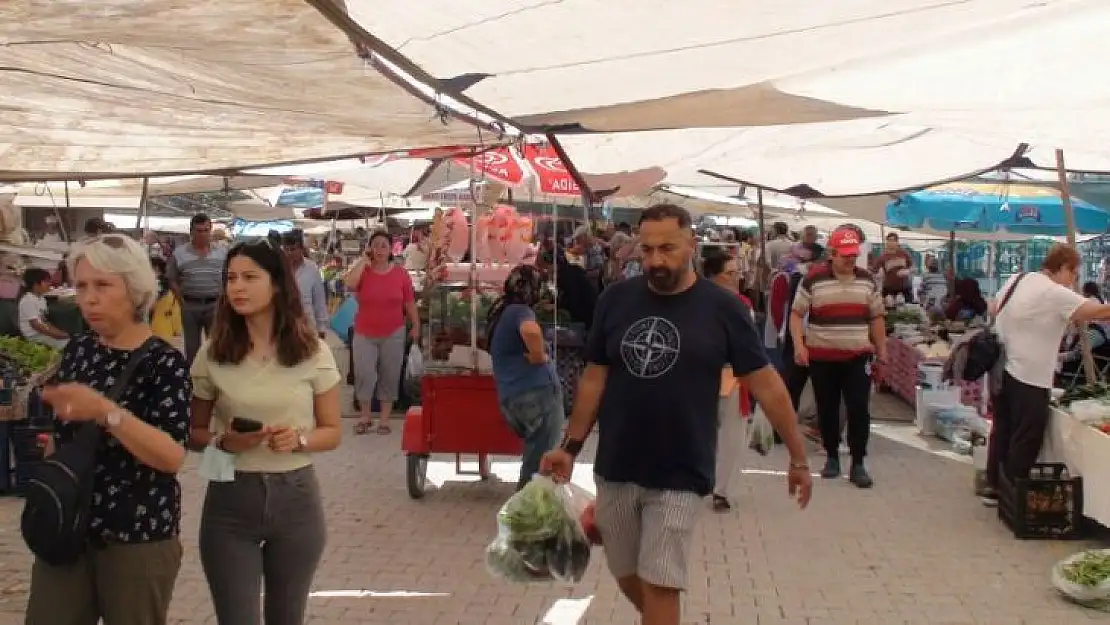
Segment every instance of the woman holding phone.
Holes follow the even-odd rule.
[[[391,433],[390,418],[394,401],[397,397],[405,357],[406,319],[409,323],[409,336],[416,342],[420,335],[420,323],[412,281],[404,268],[392,262],[392,244],[390,235],[382,230],[371,234],[363,256],[353,264],[344,277],[345,284],[355,295],[358,307],[354,322],[354,335],[351,347],[354,361],[355,396],[359,403],[360,417],[355,426],[355,434],[366,434],[373,428],[372,399],[376,396],[380,405],[380,415],[376,432],[382,436]]]
[[[310,587],[325,545],[326,527],[319,487],[313,467],[313,454],[336,449],[340,439],[339,373],[329,347],[314,333],[301,305],[294,277],[287,267],[280,249],[266,240],[236,245],[229,251],[224,268],[223,292],[219,298],[210,340],[199,350],[191,370],[194,387],[192,435],[195,443],[232,456],[234,474],[209,481],[201,517],[200,553],[219,625],[303,625]],[[218,435],[209,434],[211,419],[216,418]],[[265,596],[260,609],[260,590]]]

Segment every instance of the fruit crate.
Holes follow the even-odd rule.
[[[1027,479],[1017,478],[1012,481],[1000,470],[998,516],[1011,530],[1018,539],[1045,539],[1068,540],[1081,538],[1083,524],[1083,488],[1082,477],[1070,475],[1064,463],[1039,463],[1034,465]]]

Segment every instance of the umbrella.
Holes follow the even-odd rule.
[[[886,209],[887,225],[893,227],[917,228],[926,227],[941,231],[1006,232],[1029,235],[1067,235],[1067,229],[1064,208],[1058,192],[1050,187],[1020,183],[969,182],[965,181],[940,185],[904,195],[891,202]],[[1072,203],[1075,215],[1076,231],[1086,233],[1110,233],[1110,213],[1074,197]]]

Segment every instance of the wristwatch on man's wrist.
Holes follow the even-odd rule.
[[[561,445],[561,449],[575,458],[581,451],[584,445],[584,441],[582,440],[570,438],[565,438]]]

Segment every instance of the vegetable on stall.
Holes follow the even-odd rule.
[[[6,359],[19,370],[22,376],[27,376],[47,370],[56,360],[60,352],[55,348],[18,337],[0,337],[0,356]]]

